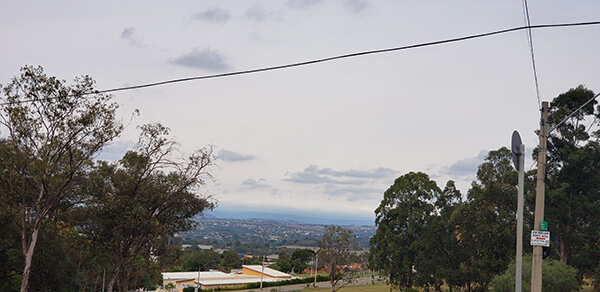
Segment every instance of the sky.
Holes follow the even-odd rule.
[[[138,125],[159,122],[171,129],[172,137],[179,141],[184,154],[212,144],[218,159],[201,193],[218,200],[218,210],[230,212],[252,211],[372,220],[384,193],[397,177],[412,171],[424,171],[443,188],[448,180],[453,180],[465,195],[488,151],[510,146],[513,131],[518,130],[527,149],[526,169],[533,167],[530,154],[539,141],[534,131],[539,128],[540,101],[550,101],[559,94],[582,84],[593,91],[600,92],[600,25],[578,27],[533,29],[532,34],[540,96],[536,92],[529,45],[525,30],[446,44],[361,56],[284,69],[115,92],[113,100],[119,104],[118,117],[129,126],[98,158],[109,160],[119,159],[137,141]],[[77,76],[88,75],[96,80],[99,91],[182,78],[204,76],[279,66],[354,53],[400,47],[525,26],[522,1],[289,0],[271,1],[0,1],[0,84],[7,84],[24,65],[42,66],[47,74],[70,82]],[[599,21],[600,1],[529,0],[531,25]],[[141,114],[129,121],[136,108]]]

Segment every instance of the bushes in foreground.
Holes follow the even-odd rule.
[[[547,292],[556,292],[575,291],[579,290],[580,285],[577,279],[577,270],[574,268],[554,259],[546,259],[543,261],[542,282],[542,291]],[[493,278],[491,284],[493,292],[507,292],[515,290],[515,273],[516,265],[513,260],[508,268],[504,273]],[[532,259],[530,254],[523,256],[522,274],[522,292],[529,292],[531,284],[531,267]]]

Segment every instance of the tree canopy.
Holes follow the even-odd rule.
[[[114,116],[118,105],[110,102],[111,95],[97,93],[94,80],[87,76],[76,78],[74,85],[69,85],[63,80],[47,76],[41,67],[26,66],[21,69],[21,75],[2,88],[0,124],[7,129],[7,137],[2,139],[2,157],[11,163],[5,164],[0,203],[20,229],[24,262],[21,285],[21,291],[28,290],[34,256],[41,231],[45,222],[56,217],[61,208],[68,206],[76,195],[74,181],[90,166],[90,162],[106,144],[121,133],[123,126]]]
[[[600,108],[596,107],[595,93],[581,85],[557,96],[550,104],[550,114],[549,122],[554,131],[550,132],[548,145],[546,206],[545,212],[554,245],[554,255],[561,261],[577,268],[581,277],[585,275],[598,279],[600,268],[600,250],[598,246],[600,231],[600,210],[600,145],[598,141],[600,137]],[[586,106],[577,111],[577,109],[588,102]]]
[[[112,275],[107,285],[109,292],[116,283],[119,291],[126,291],[130,288],[129,283],[135,273],[136,261],[157,256],[158,247],[165,245],[169,236],[188,230],[193,226],[193,217],[206,209],[214,207],[208,198],[199,196],[196,192],[197,187],[203,184],[205,176],[209,176],[208,169],[213,164],[212,148],[205,148],[197,151],[180,161],[173,158],[176,142],[168,138],[169,130],[160,124],[149,124],[141,127],[141,133],[137,149],[127,152],[122,159],[115,163],[100,162],[90,174],[84,191],[89,195],[81,206],[76,208],[76,215],[81,218],[76,226],[92,243],[110,263],[109,270]]]
[[[318,259],[320,264],[324,265],[329,272],[331,286],[333,292],[337,291],[346,285],[352,282],[352,278],[348,277],[348,272],[350,268],[353,252],[358,246],[358,244],[352,230],[337,226],[326,226],[322,238],[319,242]]]

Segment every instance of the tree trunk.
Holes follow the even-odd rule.
[[[36,207],[37,213],[35,218],[35,222],[32,228],[31,241],[27,242],[27,210],[25,202],[25,197],[23,194],[21,210],[21,225],[22,246],[25,263],[23,271],[23,276],[21,284],[21,292],[25,292],[28,291],[29,281],[31,274],[31,269],[33,257],[36,248],[40,230],[42,225],[41,223],[47,212],[45,211],[41,211],[41,201],[45,194],[43,186],[39,192]]]
[[[561,239],[560,242],[559,259],[562,262],[566,264],[567,262],[567,253],[565,243],[563,239]]]
[[[33,256],[37,243],[40,228],[41,224],[35,224],[31,237],[31,242],[27,245],[23,245],[24,249],[23,252],[25,260],[25,264],[23,272],[23,276],[21,284],[21,292],[25,292],[28,291],[29,279],[30,279],[32,262]],[[24,227],[23,229],[22,235],[26,241],[26,230]]]
[[[106,292],[113,292],[114,286],[116,282],[119,272],[120,268],[119,267],[115,267],[115,271],[114,271],[112,276],[108,282],[106,286],[107,286]]]

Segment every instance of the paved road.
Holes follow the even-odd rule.
[[[264,287],[262,292],[269,292],[273,289],[277,289],[277,291],[292,291],[301,290],[306,288],[306,284],[294,284],[292,285],[281,286],[273,287]],[[369,277],[365,278],[360,278],[355,281],[352,285],[361,285],[373,282],[371,281],[373,280]],[[317,287],[331,287],[330,282],[317,282]],[[236,292],[256,292],[260,291],[260,287],[255,289],[241,290],[236,290]]]

